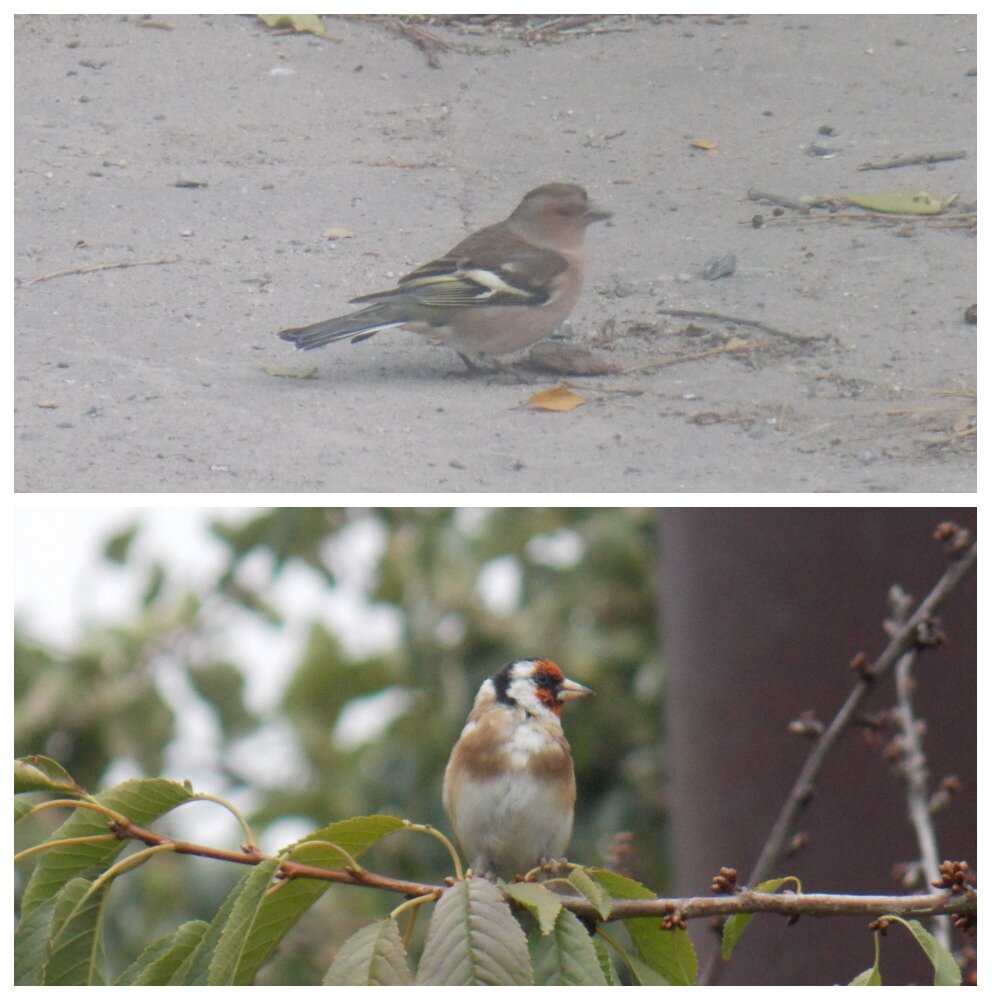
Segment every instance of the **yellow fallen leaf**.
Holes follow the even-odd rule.
[[[953,199],[938,197],[925,191],[899,190],[895,191],[847,194],[844,198],[850,203],[869,210],[890,214],[910,214],[933,215],[940,214],[952,203]]]
[[[326,34],[322,20],[318,15],[302,14],[280,14],[276,15],[258,15],[259,19],[270,28],[288,28],[296,32],[307,32],[322,37]]]
[[[355,235],[351,230],[344,228],[330,228],[322,234],[325,238],[333,240],[337,239],[350,238]]]
[[[695,148],[705,150],[711,150],[718,147],[718,142],[716,141],[704,139],[696,139],[691,141],[690,145]]]
[[[284,368],[268,364],[264,364],[261,369],[270,376],[305,379],[314,377],[318,369],[315,366],[307,369],[300,370]]]
[[[527,405],[534,408],[550,411],[564,411],[571,410],[584,403],[586,399],[564,386],[558,385],[551,388],[539,391],[531,396],[527,401]]]

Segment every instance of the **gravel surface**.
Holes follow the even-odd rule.
[[[383,23],[327,18],[334,41],[270,31],[254,18],[231,16],[22,16],[16,17],[16,303],[15,488],[19,491],[975,491],[975,328],[964,317],[975,298],[975,229],[960,220],[861,220],[815,208],[809,217],[746,198],[750,188],[792,199],[907,189],[958,199],[949,214],[975,211],[976,22],[973,16],[779,16],[606,19],[529,44],[510,33],[437,24],[422,28],[447,45],[429,53]],[[590,229],[588,286],[563,335],[607,371],[567,378],[585,403],[565,413],[533,410],[526,401],[560,377],[542,373],[468,378],[456,353],[399,330],[298,355],[274,333],[343,312],[350,297],[377,289],[510,211],[527,189],[553,179],[581,182],[615,217]],[[863,162],[961,149],[966,158],[862,173]]]

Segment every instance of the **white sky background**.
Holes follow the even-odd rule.
[[[57,649],[72,649],[89,621],[112,624],[134,614],[145,580],[145,568],[155,559],[167,565],[169,578],[201,589],[215,579],[225,564],[226,548],[207,531],[212,520],[238,523],[256,516],[260,508],[124,507],[21,507],[15,515],[13,592],[15,612],[27,635]],[[288,565],[266,596],[287,619],[284,628],[273,628],[245,613],[219,637],[219,652],[245,669],[249,706],[266,714],[280,696],[302,650],[309,622],[319,619],[340,638],[349,654],[361,656],[394,646],[399,636],[398,618],[392,609],[373,607],[364,593],[382,546],[381,531],[373,520],[361,519],[323,553],[328,566],[338,577],[338,586],[329,590],[317,573],[297,565]],[[198,789],[225,795],[232,792],[221,783],[217,767],[218,735],[210,712],[195,698],[179,670],[158,670],[160,690],[177,711],[178,732],[168,753],[166,777],[190,778]],[[254,762],[255,778],[266,784],[285,784],[298,772],[292,735],[277,723],[268,723],[241,744],[241,758]],[[338,736],[349,742],[372,738],[407,703],[397,699],[358,705],[346,713]],[[126,568],[107,563],[100,554],[107,539],[136,521],[142,524]],[[264,553],[248,560],[243,581],[263,586],[269,576],[269,561]],[[105,779],[108,784],[133,776],[135,772],[127,763]],[[190,810],[203,837],[207,817]],[[282,845],[299,834],[287,830],[278,836]],[[218,817],[222,828],[230,825],[224,814]],[[251,801],[236,802],[241,808],[252,808]]]
[[[80,506],[75,508],[21,505],[15,510],[13,594],[15,613],[27,636],[59,650],[74,647],[88,622],[111,624],[132,616],[145,583],[147,567],[156,559],[168,566],[168,578],[201,589],[215,579],[225,563],[226,547],[207,531],[212,520],[239,523],[255,516],[261,508]],[[280,696],[302,650],[309,623],[320,620],[341,640],[349,655],[362,656],[393,648],[401,635],[397,610],[373,605],[366,595],[384,542],[382,527],[373,519],[360,518],[329,543],[322,557],[339,582],[331,590],[313,570],[292,563],[266,591],[266,597],[285,618],[285,626],[275,629],[250,614],[240,614],[219,638],[219,654],[230,658],[246,672],[248,704],[266,715]],[[180,670],[158,670],[159,689],[177,711],[177,733],[168,753],[165,777],[190,778],[198,789],[233,797],[218,773],[218,736],[212,715],[194,696]],[[240,745],[240,759],[253,761],[255,779],[266,785],[293,782],[298,771],[293,735],[277,722],[269,722]],[[372,739],[410,703],[407,692],[392,689],[347,706],[332,738],[349,745]],[[501,613],[516,608],[522,596],[518,561],[501,557],[484,566],[476,590],[486,605]],[[534,539],[528,553],[538,561],[566,565],[578,559],[582,545],[576,533]],[[108,538],[137,521],[141,526],[125,568],[105,562],[100,553]],[[269,558],[263,553],[246,561],[241,581],[262,588],[269,578]],[[278,848],[306,832],[293,824],[264,837],[264,849]],[[474,534],[483,517],[480,509],[460,509],[456,514],[460,527]],[[200,837],[207,837],[205,805],[189,811]],[[127,762],[104,780],[107,785],[136,775]],[[232,822],[217,814],[219,835],[225,836]],[[252,800],[234,797],[234,803],[245,810],[253,807]]]

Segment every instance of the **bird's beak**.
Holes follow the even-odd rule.
[[[563,680],[560,686],[558,695],[559,701],[569,701],[593,694],[592,690],[585,686],[567,678]]]
[[[584,217],[587,224],[608,219],[612,217],[612,213],[592,204],[588,208]]]

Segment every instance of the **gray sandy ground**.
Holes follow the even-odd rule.
[[[170,31],[116,16],[24,16],[16,18],[16,489],[22,491],[967,491],[975,489],[975,330],[962,316],[975,297],[975,233],[928,222],[887,226],[814,219],[748,224],[773,208],[745,199],[750,187],[793,197],[908,188],[975,202],[975,19],[969,16],[800,16],[629,22],[548,45],[433,28],[455,48],[441,52],[439,69],[412,43],[372,23],[328,19],[337,42],[271,33],[250,17],[170,16]],[[558,377],[465,379],[456,354],[404,331],[297,355],[274,332],[337,314],[353,295],[378,289],[479,226],[504,217],[530,187],[556,178],[580,182],[616,216],[589,231],[589,285],[572,318],[572,336],[619,371],[570,381],[587,402],[568,413],[532,410],[524,402]],[[749,327],[658,315],[669,308],[709,311],[827,340],[805,345]],[[966,150],[965,160],[860,173],[862,162],[942,150]],[[640,371],[661,358],[710,352],[735,338],[754,343],[754,349]],[[725,251],[736,255],[736,273],[710,283],[700,275],[705,260]],[[142,266],[33,278],[102,264],[166,261]],[[266,368],[302,372],[317,368],[311,379],[271,375]],[[354,236],[328,240],[335,227]]]

